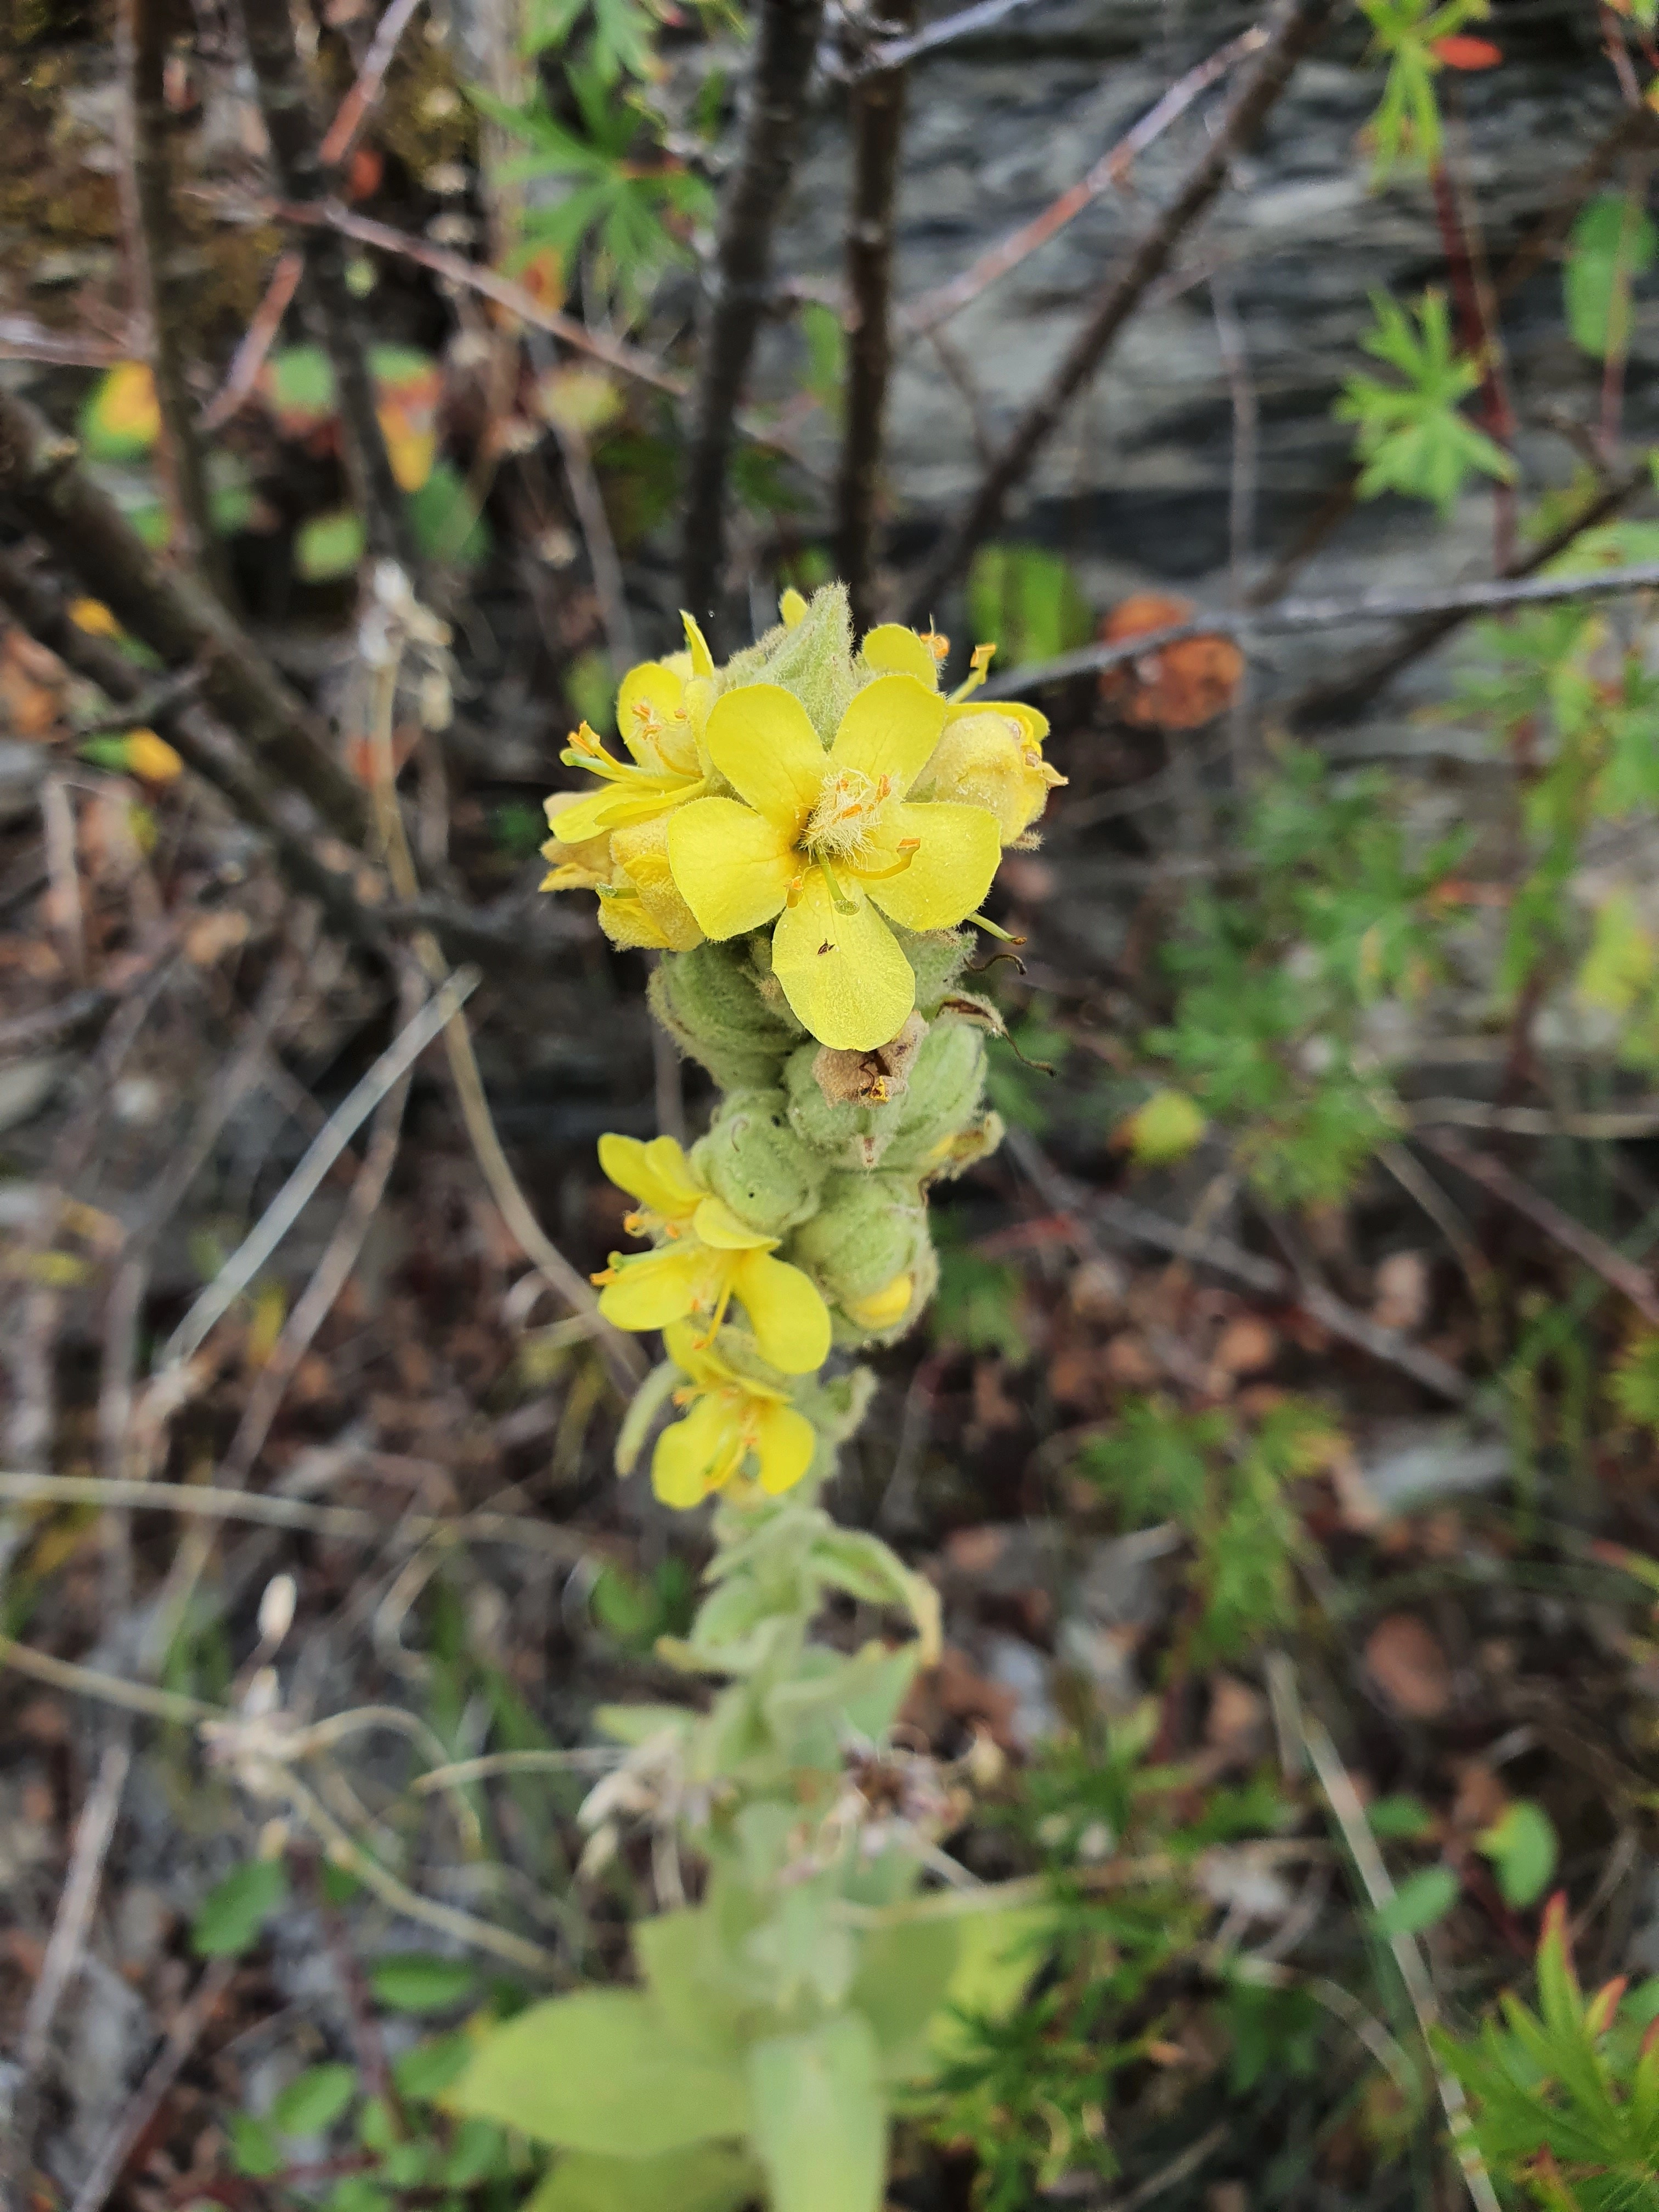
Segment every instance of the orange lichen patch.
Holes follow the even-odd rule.
[[[1122,720],[1136,726],[1176,730],[1196,728],[1212,720],[1230,704],[1243,673],[1243,657],[1231,640],[1218,636],[1196,638],[1166,646],[1102,672],[1101,696]],[[1118,644],[1188,622],[1195,614],[1193,602],[1146,592],[1126,598],[1103,622],[1099,634],[1103,643]]]

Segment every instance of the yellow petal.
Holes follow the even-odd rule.
[[[771,1406],[758,1415],[755,1448],[761,1487],[769,1494],[778,1494],[793,1486],[809,1471],[816,1449],[816,1434],[810,1421],[792,1407]]]
[[[744,800],[795,842],[817,799],[829,764],[824,749],[800,701],[779,685],[763,684],[740,687],[720,696],[708,717],[705,742],[714,766]]]
[[[546,803],[550,822],[562,843],[580,844],[605,834],[617,824],[619,814],[624,811],[628,802],[624,794],[606,785],[595,792],[573,793],[555,793]],[[556,820],[551,811],[555,801],[568,799],[574,802],[562,808]]]
[[[783,1374],[802,1374],[816,1370],[827,1358],[831,1340],[829,1311],[811,1280],[799,1269],[763,1250],[744,1253],[734,1264],[734,1291],[745,1309],[761,1356]]]
[[[784,591],[780,600],[780,616],[785,629],[794,629],[805,617],[807,611],[807,602],[801,593],[792,586]]]
[[[645,707],[653,719],[664,722],[670,720],[684,708],[684,682],[671,667],[657,661],[636,665],[623,677],[617,698],[617,724],[623,740],[637,762],[643,758],[635,739],[640,720],[638,709]]]
[[[753,809],[726,798],[697,799],[678,810],[669,822],[668,854],[673,880],[705,935],[717,940],[740,934],[771,919],[783,907],[789,884],[799,866],[790,836]]]
[[[598,1152],[601,1169],[610,1181],[654,1212],[670,1218],[691,1214],[706,1194],[692,1176],[682,1147],[672,1138],[660,1137],[647,1142],[625,1135],[608,1132],[599,1139]]]
[[[684,1418],[666,1426],[658,1439],[653,1455],[652,1477],[654,1493],[665,1503],[680,1510],[689,1510],[701,1504],[710,1488],[709,1477],[737,1439],[730,1435],[730,1416],[714,1396],[700,1396]]]
[[[669,1247],[617,1262],[615,1279],[602,1288],[599,1307],[603,1316],[621,1328],[635,1331],[658,1329],[690,1316],[699,1304],[708,1259],[698,1247]]]
[[[682,611],[682,617],[692,673],[701,678],[713,678],[715,667],[711,651],[703,633],[696,620],[688,613]]]
[[[740,1251],[775,1249],[779,1239],[752,1230],[725,1201],[713,1195],[701,1199],[693,1219],[694,1231],[702,1243],[716,1249]]]
[[[885,775],[896,796],[906,795],[935,748],[943,723],[945,703],[912,675],[896,674],[880,677],[856,693],[842,718],[830,754],[835,767],[856,767],[877,783]]]
[[[660,951],[672,950],[667,936],[641,898],[630,893],[600,896],[597,918],[606,938],[619,948]]]
[[[1000,859],[1001,835],[997,817],[981,806],[945,804],[891,805],[882,821],[881,849],[892,849],[913,837],[920,841],[907,866],[895,876],[860,878],[870,898],[902,927],[917,932],[951,927],[977,908],[988,892]]]
[[[881,672],[909,673],[933,690],[937,690],[939,666],[930,647],[920,635],[899,624],[883,624],[870,631],[863,641],[862,653],[867,665]]]
[[[662,948],[686,951],[702,941],[702,933],[672,878],[667,848],[669,817],[659,816],[646,823],[623,827],[612,833],[609,844],[616,861],[634,889]],[[600,920],[605,924],[607,902],[601,902]]]
[[[854,878],[841,878],[854,903],[851,915],[837,911],[820,868],[808,872],[799,901],[780,916],[773,941],[773,970],[793,1012],[817,1039],[836,1048],[869,1050],[894,1038],[915,1005],[915,977],[908,960],[883,920],[860,895]]]
[[[878,1291],[858,1301],[841,1300],[844,1312],[860,1328],[879,1334],[896,1326],[907,1314],[914,1294],[914,1276],[908,1272],[900,1272]]]

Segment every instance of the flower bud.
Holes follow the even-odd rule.
[[[787,1256],[813,1277],[825,1298],[843,1316],[836,1334],[839,1342],[861,1341],[873,1334],[890,1338],[904,1327],[931,1296],[939,1272],[928,1231],[926,1206],[914,1179],[878,1172],[833,1174],[826,1180],[819,1212],[794,1234]],[[860,1327],[853,1316],[855,1310],[888,1292],[902,1275],[911,1279],[911,1297],[895,1319],[877,1328]]]
[[[778,1084],[781,1063],[805,1035],[778,991],[775,1004],[765,997],[742,941],[705,943],[661,963],[650,980],[651,1009],[683,1050],[702,1064],[722,1089],[731,1091],[768,1089]]]
[[[755,646],[732,657],[723,674],[722,689],[759,683],[777,684],[796,695],[826,746],[831,742],[859,683],[853,660],[851,615],[846,587],[837,582],[817,591],[793,623],[782,623],[766,633]]]
[[[767,1235],[780,1237],[815,1212],[824,1174],[824,1163],[814,1156],[791,1128],[781,1091],[734,1093],[724,1102],[706,1136],[694,1147],[690,1158],[695,1173],[749,1225]]]
[[[950,719],[915,787],[915,797],[981,805],[997,817],[1005,846],[1018,842],[1043,811],[1050,789],[1066,781],[1042,757],[1041,738],[1047,726],[1031,708],[987,707]]]

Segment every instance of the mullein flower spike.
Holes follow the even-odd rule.
[[[689,617],[686,653],[629,671],[617,701],[623,759],[582,726],[563,758],[599,779],[600,788],[550,799],[547,890],[593,889],[607,935],[664,954],[651,982],[652,1012],[726,1093],[690,1155],[671,1139],[602,1138],[601,1166],[636,1202],[624,1225],[649,1249],[617,1255],[598,1276],[602,1314],[622,1328],[664,1331],[670,1356],[624,1426],[626,1468],[672,1401],[652,1455],[653,1487],[666,1503],[690,1508],[719,1490],[738,1501],[783,1492],[829,1466],[872,1387],[861,1370],[815,1381],[832,1352],[893,1340],[921,1314],[939,1277],[927,1221],[927,1189],[996,1147],[1002,1126],[982,1105],[988,1006],[954,987],[974,922],[1006,846],[1027,845],[1057,775],[1042,757],[1047,724],[1033,708],[976,701],[992,649],[976,649],[967,681],[949,698],[939,688],[945,640],[884,624],[854,649],[844,592],[832,586],[809,600],[786,592],[781,627],[720,668]]]

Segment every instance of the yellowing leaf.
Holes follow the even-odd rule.
[[[1113,1134],[1113,1144],[1127,1151],[1139,1165],[1167,1164],[1185,1158],[1200,1142],[1208,1124],[1199,1105],[1187,1093],[1167,1089],[1157,1092],[1120,1124]]]
[[[551,370],[538,380],[536,394],[537,410],[550,424],[586,437],[605,428],[622,411],[623,401],[615,384],[600,370],[570,365]]]
[[[1634,898],[1629,891],[1619,891],[1607,900],[1596,912],[1592,944],[1580,968],[1576,983],[1577,995],[1586,1004],[1618,1015],[1626,1014],[1654,982],[1656,962],[1654,939],[1640,924]]]
[[[120,625],[106,605],[94,599],[82,598],[73,601],[69,609],[70,617],[77,627],[89,635],[116,639],[123,635]]]
[[[244,1365],[251,1371],[263,1368],[268,1363],[280,1338],[287,1314],[287,1296],[282,1282],[270,1279],[261,1285],[256,1296],[243,1353]]]
[[[377,410],[392,471],[399,488],[409,494],[421,489],[430,477],[436,452],[436,434],[429,421],[423,425],[412,422],[401,405],[383,402]]]
[[[144,362],[123,362],[107,370],[82,410],[81,433],[83,444],[93,459],[112,461],[139,459],[153,447],[160,435],[161,420],[151,371]]]
[[[148,782],[166,783],[176,779],[183,770],[183,761],[171,744],[147,727],[129,732],[124,738],[128,770]]]

